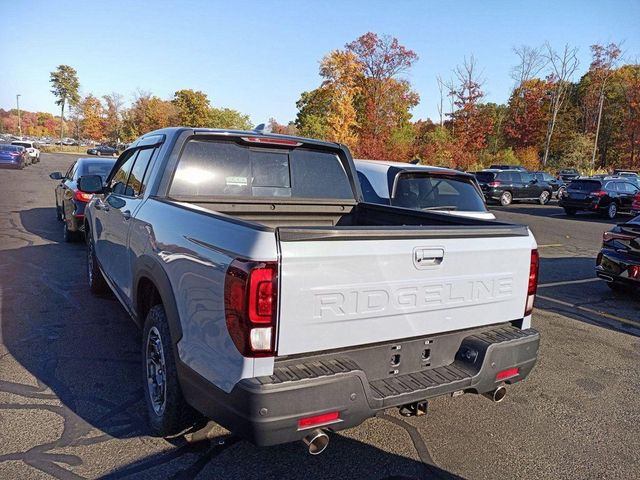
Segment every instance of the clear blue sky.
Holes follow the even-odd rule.
[[[581,75],[590,63],[589,45],[598,42],[623,41],[627,60],[636,62],[640,57],[640,0],[466,1],[243,1],[120,1],[4,0],[0,5],[3,20],[0,32],[0,108],[15,108],[15,95],[20,92],[22,109],[58,112],[50,91],[49,74],[58,64],[69,64],[78,70],[82,94],[104,95],[116,90],[129,101],[138,88],[169,99],[177,89],[190,88],[206,92],[214,105],[233,108],[249,115],[255,124],[274,116],[281,123],[295,119],[295,103],[301,92],[319,86],[318,63],[322,56],[369,31],[395,36],[421,58],[406,76],[422,98],[413,118],[437,118],[437,74],[447,78],[454,67],[472,53],[484,73],[487,101],[506,102],[512,85],[509,72],[516,59],[511,48],[522,44],[537,46],[547,40],[559,49],[566,43],[579,47]]]

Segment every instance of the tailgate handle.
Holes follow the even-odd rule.
[[[414,251],[414,262],[418,267],[423,266],[428,266],[439,265],[442,263],[444,255],[444,249],[435,249],[431,248],[427,249],[421,248],[416,248]]]

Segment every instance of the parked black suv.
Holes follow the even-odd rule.
[[[553,196],[557,197],[558,193],[561,188],[567,185],[561,180],[546,172],[542,171],[535,171],[530,173],[534,174],[535,179],[540,182],[544,182],[548,183],[552,190]]]
[[[559,171],[557,176],[558,180],[560,180],[565,183],[567,183],[579,177],[580,173],[574,168],[567,168]]]
[[[606,178],[582,178],[572,181],[568,186],[564,195],[560,197],[559,204],[568,215],[573,215],[580,210],[585,210],[600,213],[612,220],[621,211],[630,212],[634,195],[640,191],[634,184],[622,178],[604,177]]]
[[[514,170],[494,170],[490,169],[474,173],[482,190],[487,202],[496,201],[505,207],[515,201],[537,201],[543,205],[548,203],[552,196],[552,187],[546,182],[537,180],[531,173]]]

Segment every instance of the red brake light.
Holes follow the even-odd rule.
[[[531,252],[530,267],[527,296],[525,309],[524,316],[527,316],[531,314],[533,310],[533,306],[537,289],[538,278],[539,262],[539,254],[537,249],[533,249]]]
[[[598,191],[592,192],[589,195],[593,197],[602,197],[607,195],[607,192],[603,190]]]
[[[224,304],[227,329],[238,351],[245,357],[266,357],[275,355],[275,340],[277,309],[277,262],[247,262],[236,260],[228,268],[225,276],[224,295]]]
[[[518,366],[513,368],[508,369],[498,372],[496,376],[496,381],[502,381],[516,376],[519,374],[519,370]]]
[[[93,195],[94,194],[88,193],[87,193],[77,190],[74,195],[76,200],[84,202],[88,202],[92,199]]]
[[[298,429],[304,429],[309,428],[314,426],[323,425],[334,422],[339,420],[339,413],[340,412],[336,411],[310,417],[303,418],[298,420]]]
[[[630,278],[639,279],[640,281],[640,266],[638,265],[633,265],[628,268],[628,273]]]
[[[250,136],[252,137],[241,137],[243,141],[247,142],[274,145],[292,146],[295,147],[302,145],[302,142],[286,139],[276,138],[270,137]]]
[[[501,185],[503,183],[499,181],[492,181],[487,184],[487,186],[494,188],[492,187],[497,187]]]

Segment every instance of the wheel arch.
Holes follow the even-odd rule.
[[[155,305],[161,303],[164,307],[168,322],[175,354],[177,351],[175,346],[182,336],[182,328],[180,322],[177,304],[171,283],[164,269],[158,260],[149,255],[144,255],[137,260],[134,266],[132,290],[132,306],[135,313],[134,321],[142,328],[148,311]]]

